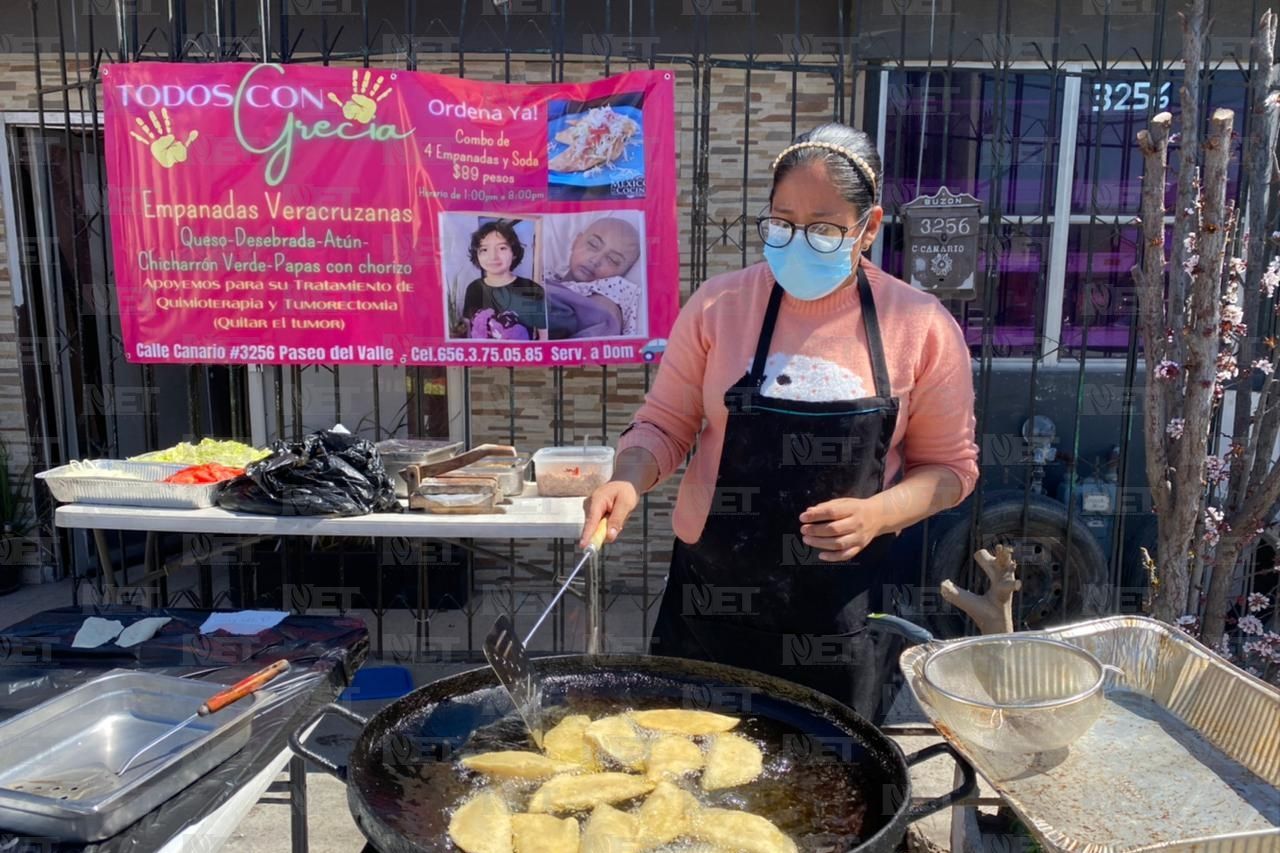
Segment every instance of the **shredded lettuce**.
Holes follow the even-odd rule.
[[[176,463],[190,465],[214,463],[242,469],[251,463],[269,455],[270,451],[258,448],[236,441],[205,438],[197,444],[182,442],[172,447],[131,457],[129,461]]]

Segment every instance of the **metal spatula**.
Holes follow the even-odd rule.
[[[484,642],[483,649],[485,656],[513,701],[518,712],[531,734],[536,745],[542,749],[543,731],[541,715],[543,691],[527,656],[526,647],[579,572],[602,547],[607,533],[607,520],[602,519],[581,559],[566,579],[522,642],[510,618],[506,614],[499,616]]]
[[[287,671],[290,667],[288,660],[280,660],[216,694],[205,702],[193,713],[183,721],[172,727],[132,755],[117,772],[117,776],[123,775],[138,759],[160,743],[183,729],[199,717],[207,716],[255,692],[277,676]]]

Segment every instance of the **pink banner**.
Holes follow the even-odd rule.
[[[108,187],[116,282],[126,356],[130,361],[167,363],[398,364],[537,366],[653,361],[661,351],[678,309],[673,74],[660,71],[632,72],[585,84],[499,85],[415,72],[288,65],[130,63],[103,66]]]

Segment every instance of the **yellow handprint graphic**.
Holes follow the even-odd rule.
[[[352,92],[347,101],[343,102],[336,94],[328,93],[328,99],[341,108],[345,118],[362,124],[368,124],[374,117],[378,105],[394,91],[389,87],[379,91],[385,78],[379,77],[371,83],[372,71],[365,70],[363,80],[359,79],[359,70],[355,68],[352,72]]]
[[[198,136],[198,130],[191,130],[184,141],[178,140],[173,132],[167,108],[162,108],[161,113],[163,123],[158,119],[154,110],[149,112],[150,125],[138,116],[134,119],[141,132],[132,131],[131,135],[142,144],[147,145],[156,161],[164,168],[170,168],[174,165],[187,159],[188,149]]]

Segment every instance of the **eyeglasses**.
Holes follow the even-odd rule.
[[[783,248],[791,242],[797,230],[803,230],[807,243],[816,251],[822,253],[831,253],[837,251],[843,243],[845,237],[857,227],[850,227],[828,222],[814,222],[801,226],[783,218],[771,216],[757,217],[757,226],[760,237],[766,245],[775,248]]]

